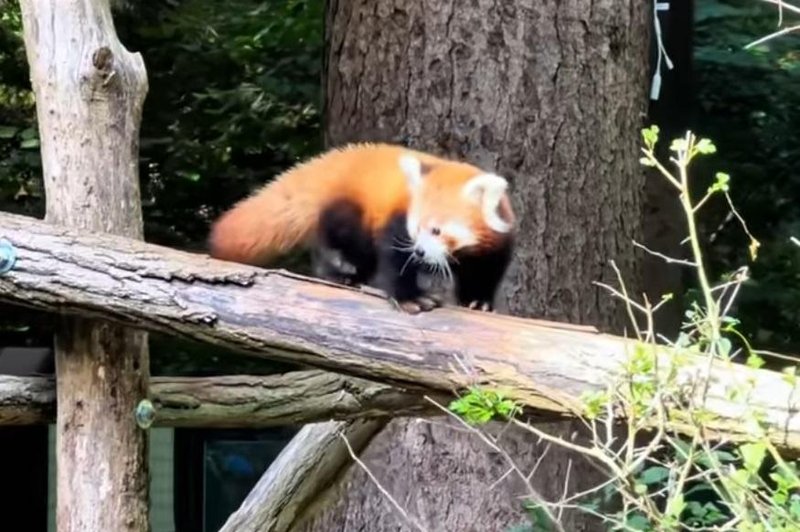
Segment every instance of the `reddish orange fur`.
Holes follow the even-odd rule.
[[[289,169],[259,191],[235,205],[213,224],[209,240],[210,254],[216,258],[243,263],[261,265],[301,244],[311,243],[317,228],[318,217],[327,204],[338,199],[349,199],[364,208],[365,225],[375,234],[398,212],[407,212],[410,200],[408,185],[399,163],[401,154],[410,154],[417,157],[429,171],[424,180],[420,213],[424,215],[431,213],[442,219],[457,214],[483,238],[489,238],[491,232],[483,222],[479,207],[467,203],[460,194],[460,187],[471,178],[481,173],[480,169],[468,164],[447,160],[399,146],[380,144],[357,144],[330,151]],[[501,205],[501,213],[506,220],[512,216],[508,202],[505,197]]]

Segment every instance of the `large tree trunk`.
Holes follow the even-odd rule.
[[[147,77],[141,56],[128,52],[116,38],[108,0],[25,0],[21,2],[25,43],[37,105],[48,221],[78,228],[107,232],[141,239],[143,234],[138,175],[138,139],[142,107],[147,89]],[[146,334],[104,322],[79,318],[63,318],[57,329],[55,341],[57,388],[57,525],[59,532],[141,531],[149,529],[147,434],[137,426],[133,413],[138,402],[146,396],[149,365]]]
[[[329,0],[327,15],[326,115],[328,144],[336,145],[355,140],[407,141],[411,146],[464,158],[505,175],[512,183],[514,204],[521,222],[518,246],[499,307],[515,314],[589,323],[620,332],[625,321],[620,307],[591,284],[594,280],[615,281],[608,264],[613,258],[634,291],[640,283],[631,240],[640,238],[642,177],[638,164],[639,131],[646,110],[649,4],[630,0],[552,2],[479,0],[468,6],[455,1],[419,0],[399,4],[385,0]],[[519,496],[527,493],[514,474],[495,485],[508,469],[508,463],[475,436],[458,431],[450,424],[395,420],[374,439],[362,457],[384,488],[429,530],[501,530],[525,520]],[[353,468],[340,488],[339,498],[322,512],[308,530],[387,530],[412,529],[361,470]],[[568,475],[571,489],[586,488],[601,480],[593,467],[553,447],[533,477],[533,486],[550,501],[560,499]],[[545,450],[529,435],[507,431],[500,442],[526,474]],[[584,516],[566,513],[562,523],[566,530],[598,530]],[[570,424],[545,426],[548,431],[569,435],[578,425]]]

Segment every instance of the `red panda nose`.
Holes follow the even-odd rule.
[[[415,248],[413,253],[416,257],[420,258],[424,257],[424,250],[423,250],[419,248]]]

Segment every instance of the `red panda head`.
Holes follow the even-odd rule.
[[[410,201],[407,217],[407,228],[414,252],[418,259],[432,266],[446,268],[449,259],[460,253],[487,251],[510,238],[514,223],[514,218],[507,192],[508,182],[496,174],[483,172],[472,165],[451,161],[424,162],[409,153],[400,157],[399,164],[407,180],[410,192]]]

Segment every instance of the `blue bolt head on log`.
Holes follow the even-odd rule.
[[[146,430],[150,428],[155,418],[156,412],[153,403],[147,399],[143,399],[137,405],[135,413],[136,422],[139,427]]]
[[[15,265],[17,256],[16,251],[12,244],[5,240],[0,240],[0,275],[4,274],[10,271]]]

